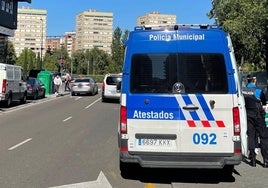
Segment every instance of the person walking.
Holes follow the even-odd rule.
[[[60,74],[57,74],[53,81],[54,81],[55,90],[55,94],[58,95],[60,90],[60,86],[62,85],[62,80],[59,75]]]
[[[261,89],[256,87],[257,78],[254,76],[250,74],[246,76],[248,77],[247,78],[248,84],[247,82],[246,88],[243,88],[243,92],[245,99],[245,103],[247,115],[247,124],[248,128],[247,132],[248,138],[248,142],[250,165],[254,167],[256,166],[256,155],[255,148],[257,148],[257,145],[258,135],[260,139],[260,144],[261,152],[263,159],[263,166],[264,168],[268,168],[268,128],[266,127],[265,118],[265,112],[263,108],[266,104],[266,99],[265,95]]]
[[[68,91],[66,90],[70,91],[70,84],[69,86],[71,79],[71,77],[69,73],[66,73],[65,80],[65,91]]]

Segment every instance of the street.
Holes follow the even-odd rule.
[[[262,160],[260,154],[258,156],[259,164],[254,168],[249,166],[246,162],[242,162],[240,166],[235,166],[235,171],[231,177],[226,177],[221,174],[219,170],[173,169],[142,169],[136,166],[127,177],[121,177],[119,169],[117,138],[117,125],[119,114],[119,104],[115,102],[101,103],[101,92],[95,96],[74,96],[66,95],[59,97],[52,96],[38,101],[30,101],[23,105],[16,105],[8,109],[0,107],[0,187],[7,188],[71,188],[75,187],[106,188],[159,188],[220,187],[237,188],[248,187],[263,188],[268,186],[268,170],[261,167]]]

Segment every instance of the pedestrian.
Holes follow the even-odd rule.
[[[245,99],[245,103],[247,114],[247,124],[248,130],[247,130],[250,165],[254,167],[256,166],[256,154],[255,150],[257,146],[256,145],[257,140],[259,135],[261,152],[263,159],[263,166],[264,168],[268,168],[268,128],[266,127],[265,118],[265,112],[263,106],[267,105],[266,104],[266,99],[265,95],[262,90],[256,86],[257,78],[251,74],[250,73],[247,77],[248,84],[247,82],[246,88],[243,88],[243,92]]]
[[[60,76],[58,75],[60,74],[57,74],[53,81],[54,81],[55,90],[55,94],[58,95],[60,90],[60,86],[62,85],[62,80]]]
[[[70,84],[69,86],[71,79],[71,77],[69,73],[66,73],[65,80],[65,91],[68,91],[66,90],[70,91]]]

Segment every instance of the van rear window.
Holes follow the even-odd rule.
[[[174,88],[177,85],[184,88],[182,93],[204,93],[223,94],[228,92],[228,86],[226,70],[223,54],[205,54],[173,53],[169,54],[165,53],[163,54],[136,54],[132,56],[131,71],[130,89],[132,93],[176,93]]]

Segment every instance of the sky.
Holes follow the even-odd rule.
[[[136,25],[136,21],[138,17],[157,11],[163,14],[175,14],[177,17],[177,24],[213,24],[214,20],[209,19],[206,15],[211,9],[211,4],[212,0],[32,0],[32,3],[19,2],[18,5],[20,9],[22,6],[37,9],[42,9],[47,10],[47,27],[46,36],[59,36],[64,35],[65,32],[75,31],[75,18],[77,14],[90,9],[102,12],[113,12],[114,20],[113,30],[118,27],[123,31],[127,30],[132,31]]]

